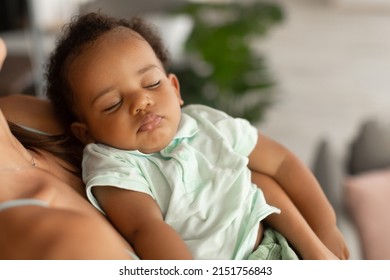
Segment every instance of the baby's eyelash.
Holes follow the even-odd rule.
[[[160,80],[155,83],[148,86],[145,87],[149,89],[150,89],[158,87],[160,85],[161,81]]]
[[[109,107],[104,109],[103,112],[110,112],[117,108],[121,103],[121,101],[118,102],[113,105]]]

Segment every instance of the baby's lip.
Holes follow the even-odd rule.
[[[140,132],[144,132],[153,130],[154,129],[161,123],[162,117],[154,113],[148,113],[142,120],[141,125],[138,131]]]

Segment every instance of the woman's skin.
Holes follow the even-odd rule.
[[[7,120],[19,125],[38,130],[45,133],[55,135],[63,133],[63,130],[49,101],[44,99],[39,99],[35,97],[24,95],[9,95],[11,96],[0,97],[0,108]],[[73,168],[48,152],[42,151],[39,154],[29,151],[34,154],[34,160],[36,161],[36,165],[54,175],[65,182],[80,194],[85,197],[84,185],[79,177],[68,171],[64,170],[64,166],[66,166],[71,170]]]

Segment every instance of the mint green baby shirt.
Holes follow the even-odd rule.
[[[260,221],[272,213],[279,212],[278,209],[267,204],[261,190],[251,183],[251,173],[247,166],[248,156],[253,149],[258,139],[258,131],[245,120],[231,117],[220,111],[201,105],[191,105],[183,108],[178,132],[169,145],[158,153],[144,154],[138,151],[128,151],[120,150],[100,144],[90,144],[84,149],[83,166],[83,178],[86,185],[87,195],[92,203],[103,212],[91,190],[95,186],[111,186],[145,193],[153,197],[161,209],[165,222],[172,226],[180,235],[190,249],[195,259],[246,259],[253,250]]]

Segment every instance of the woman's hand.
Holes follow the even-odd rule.
[[[7,53],[7,51],[5,43],[1,37],[0,38],[0,69],[1,69]]]

